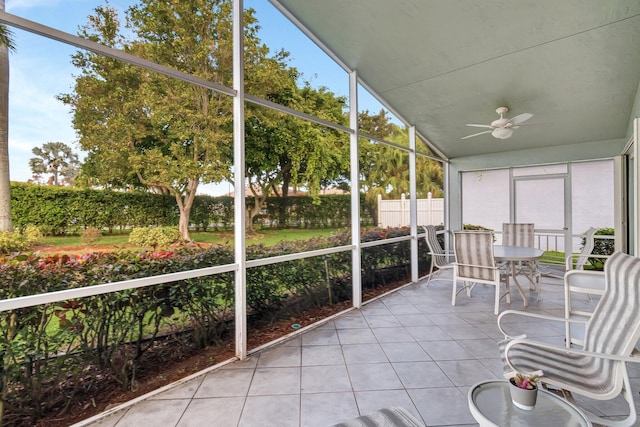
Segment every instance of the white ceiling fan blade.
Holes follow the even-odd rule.
[[[510,119],[508,123],[512,125],[517,125],[522,123],[527,120],[528,120],[533,117],[533,114],[527,113],[523,113]]]
[[[493,129],[493,127],[489,125],[479,124],[466,124],[466,126],[474,127],[489,128]]]
[[[545,122],[531,122],[529,123],[520,123],[516,126],[511,126],[511,128],[515,128],[522,126],[539,125],[543,125],[547,123]]]
[[[475,134],[469,135],[462,138],[460,139],[465,139],[473,137],[484,134],[489,133],[490,133],[494,130],[489,130],[481,132]]]

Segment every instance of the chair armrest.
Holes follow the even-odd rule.
[[[455,260],[455,253],[451,251],[444,251],[446,252],[442,253],[435,254],[431,252],[427,252],[428,255],[433,256],[440,256],[444,257],[447,261],[447,262],[451,262]]]
[[[555,316],[535,313],[526,312],[517,310],[505,310],[498,315],[497,321],[497,325],[500,331],[504,336],[506,338],[514,338],[505,332],[501,324],[502,318],[506,316],[511,314],[529,317],[536,318],[544,320],[556,321],[564,323],[569,323],[586,324],[588,321],[588,319],[568,319]]]
[[[505,346],[505,350],[504,356],[507,363],[512,369],[516,370],[514,366],[511,365],[508,355],[509,350],[516,344],[522,343],[544,349],[560,351],[569,354],[579,355],[596,358],[635,363],[640,363],[640,357],[630,356],[621,356],[613,354],[594,352],[573,348],[563,347],[559,347],[555,345],[544,343],[539,341],[535,341],[525,337],[520,337],[512,340]]]
[[[452,265],[453,264],[454,268],[458,266],[465,267],[476,267],[480,268],[484,270],[490,270],[493,274],[504,275],[508,275],[500,265],[492,266],[481,266],[474,264],[465,264],[453,261]],[[458,276],[461,280],[475,281],[473,280],[479,281],[484,280],[477,277]],[[460,270],[455,270],[458,271]]]
[[[581,258],[597,258],[604,259],[606,262],[606,259],[610,258],[610,255],[593,254],[589,254],[585,255],[584,254],[576,253],[577,254],[572,254],[567,256],[565,260],[565,266],[567,271],[576,269],[575,268],[574,263],[574,259]]]
[[[565,273],[564,282],[565,287],[569,287],[571,291],[596,294],[602,295],[606,288],[606,282],[605,273],[601,271],[572,270]]]

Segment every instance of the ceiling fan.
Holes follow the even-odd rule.
[[[508,107],[498,107],[496,111],[500,116],[500,118],[493,121],[490,125],[476,124],[466,124],[466,126],[488,128],[489,130],[466,136],[460,139],[465,139],[488,133],[491,133],[495,138],[502,139],[506,139],[511,137],[514,129],[518,129],[523,123],[533,117],[533,114],[525,113],[518,115],[510,119],[503,116],[509,111]]]

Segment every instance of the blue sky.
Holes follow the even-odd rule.
[[[32,149],[45,143],[59,141],[65,143],[79,153],[76,136],[71,124],[70,110],[54,97],[59,94],[71,92],[74,81],[72,75],[78,71],[70,64],[70,56],[78,49],[19,30],[13,29],[17,51],[10,54],[10,86],[9,139],[10,175],[12,181],[26,181],[32,176],[27,162],[33,157]],[[273,52],[283,48],[291,53],[291,65],[302,71],[304,80],[310,81],[313,86],[325,86],[338,95],[348,96],[348,75],[280,14],[267,0],[245,0],[245,6],[254,8],[261,27],[259,37]],[[96,6],[105,4],[104,0],[6,0],[5,7],[7,12],[75,35],[79,26],[84,25]],[[361,91],[359,96],[360,110],[379,111],[382,107],[376,100]],[[228,183],[223,185],[202,187],[201,193],[219,195],[229,190]],[[109,4],[123,14],[127,7],[137,2],[133,0],[110,0]]]

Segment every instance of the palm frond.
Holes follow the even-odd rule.
[[[11,30],[4,25],[0,25],[0,45],[5,46],[10,50],[13,51],[17,50],[16,49],[15,44],[13,40],[13,34]]]

